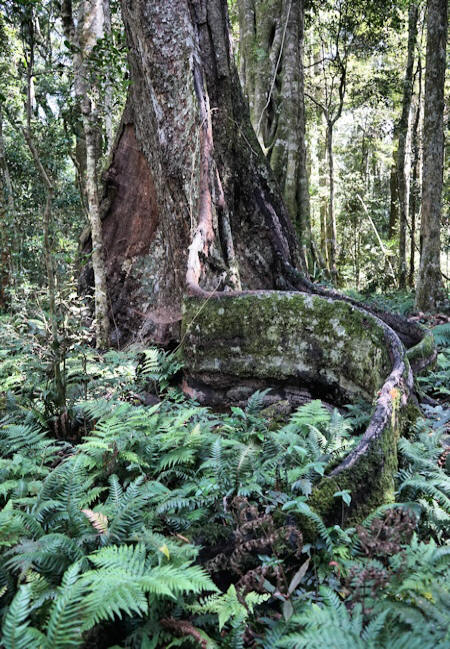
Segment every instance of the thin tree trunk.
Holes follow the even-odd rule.
[[[392,239],[394,237],[399,217],[398,188],[398,176],[395,162],[392,163],[390,175],[390,208],[388,230],[388,239]],[[397,149],[395,144],[394,153],[394,158],[397,159]],[[397,136],[396,132],[394,132],[394,143],[396,142]]]
[[[418,6],[413,0],[409,7],[407,62],[403,86],[402,112],[398,127],[397,177],[399,208],[399,265],[398,272],[400,289],[406,289],[407,268],[406,259],[406,236],[408,213],[408,185],[405,171],[407,150],[407,143],[409,119],[413,89],[413,78],[414,54],[416,46],[417,34]]]
[[[304,43],[304,0],[271,0],[268,7],[267,0],[244,1],[239,3],[240,37],[240,73],[245,92],[249,100],[251,120],[261,145],[279,182],[291,220],[295,223],[308,265],[312,263],[314,256],[310,218],[310,207],[306,158],[303,55]]]
[[[91,97],[95,90],[90,82],[89,56],[103,30],[103,0],[81,0],[78,9],[78,17],[76,29],[74,24],[71,0],[64,0],[62,4],[62,16],[64,29],[67,40],[74,46],[73,62],[75,94],[80,105],[86,149],[86,177],[85,181],[92,246],[92,266],[94,274],[94,287],[96,347],[103,349],[109,346],[109,322],[106,275],[100,209],[97,186],[97,152],[96,114]]]
[[[423,241],[419,272],[416,287],[416,307],[420,310],[434,310],[444,298],[444,292],[440,264],[440,229],[443,179],[443,153],[444,149],[443,128],[444,92],[448,19],[447,13],[448,9],[447,0],[429,0],[427,23],[427,40],[424,117],[422,202],[421,236]]]
[[[92,250],[92,265],[94,273],[95,287],[95,314],[96,346],[101,349],[109,347],[109,321],[107,297],[107,287],[103,245],[102,227],[97,186],[96,171],[97,156],[95,119],[89,97],[84,97],[81,102],[81,107],[86,146],[86,189],[88,204],[88,211],[91,230]]]
[[[336,263],[337,251],[337,237],[334,200],[334,163],[333,140],[333,124],[328,120],[327,127],[327,132],[326,136],[328,165],[329,185],[328,223],[327,226],[327,245],[329,257],[330,269],[333,283],[336,285],[337,281],[337,267]]]
[[[1,245],[0,266],[0,309],[4,309],[7,303],[6,290],[10,285],[14,285],[15,277],[15,272],[13,256],[15,235],[15,224],[13,220],[15,212],[13,190],[6,158],[3,134],[3,117],[0,109],[0,186],[1,190],[0,205],[1,214],[0,215],[0,241]]]
[[[6,203],[8,207],[8,210],[11,215],[15,213],[15,205],[13,188],[6,157],[5,147],[3,135],[3,119],[0,107],[0,169],[5,187]]]
[[[412,132],[412,170],[411,183],[409,197],[409,212],[411,225],[410,230],[410,259],[408,283],[411,288],[414,286],[415,273],[416,237],[416,223],[417,211],[420,200],[419,175],[420,148],[419,137],[419,131],[422,97],[422,64],[419,54],[418,61],[418,95],[415,102],[415,113]]]
[[[305,256],[307,263],[312,256],[319,265],[322,263],[315,253],[311,223],[311,213],[309,189],[309,177],[307,163],[306,128],[306,116],[304,96],[304,86],[305,82],[304,73],[304,36],[305,32],[304,17],[304,0],[299,0],[299,64],[298,68],[299,88],[299,95],[298,99],[299,111],[298,125],[299,133],[298,174],[298,187],[297,192],[298,218],[300,233],[300,239],[305,251]]]
[[[105,123],[106,145],[106,155],[109,156],[114,141],[113,124],[113,90],[111,77],[109,71],[106,74],[104,89],[104,115]],[[109,39],[111,36],[112,27],[111,22],[111,15],[110,0],[103,0],[104,33]]]

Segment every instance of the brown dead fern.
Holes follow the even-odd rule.
[[[233,548],[230,554],[221,553],[207,562],[206,566],[211,574],[221,570],[229,570],[237,579],[236,586],[238,590],[247,593],[253,590],[260,592],[267,592],[265,585],[266,580],[273,579],[278,593],[286,592],[288,584],[281,560],[289,556],[296,558],[300,556],[303,545],[302,533],[293,525],[277,525],[271,513],[261,513],[258,507],[249,503],[247,499],[237,495],[230,504],[230,509],[235,527],[233,535]],[[274,559],[266,564],[257,557],[262,554]]]

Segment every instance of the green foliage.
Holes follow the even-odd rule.
[[[445,346],[450,347],[450,323],[445,323],[437,326],[433,328],[433,334],[436,344],[440,346]]]
[[[126,649],[191,645],[195,639],[210,649],[244,647],[249,634],[260,647],[344,646],[397,647],[446,645],[448,596],[448,547],[450,487],[442,450],[448,413],[442,406],[427,409],[429,418],[418,422],[414,437],[399,440],[400,466],[398,481],[399,515],[389,515],[388,505],[373,513],[361,528],[342,529],[321,519],[307,500],[328,466],[353,448],[368,408],[357,405],[346,418],[315,400],[296,410],[286,421],[274,422],[263,408],[264,392],[253,395],[246,406],[218,415],[180,396],[170,385],[180,361],[156,350],[139,355],[113,351],[101,357],[87,348],[70,347],[66,360],[67,370],[83,387],[71,394],[72,428],[80,427],[74,441],[56,440],[42,404],[46,379],[31,353],[36,336],[4,322],[2,332],[12,331],[12,355],[0,358],[0,375],[6,379],[13,358],[26,380],[4,390],[0,406],[0,610],[4,648],[52,649],[86,647],[113,628],[117,644]],[[145,406],[135,396],[149,388],[161,398],[155,405]],[[337,502],[348,507],[348,491],[335,492]],[[402,521],[417,532],[412,538],[403,534]]]
[[[437,358],[436,367],[425,375],[423,376],[419,376],[417,380],[426,393],[435,398],[448,398],[450,394],[450,348],[448,347],[441,350]],[[432,330],[434,334],[436,328]]]
[[[444,451],[442,444],[444,433],[442,427],[435,430],[426,427],[418,433],[417,438],[413,441],[404,438],[399,440],[399,450],[401,454],[403,468],[399,474],[399,481],[398,492],[401,499],[413,501],[421,516],[421,524],[428,533],[441,540],[448,538],[450,530],[450,478],[448,469],[439,465],[439,460]]]

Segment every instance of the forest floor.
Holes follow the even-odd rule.
[[[370,417],[372,404],[349,404],[344,411],[325,409],[320,401],[310,401],[288,416],[263,407],[263,393],[253,394],[246,407],[216,413],[184,397],[177,384],[182,367],[179,356],[141,347],[99,354],[88,345],[90,332],[74,327],[67,318],[59,350],[65,392],[63,402],[53,382],[55,351],[48,343],[48,321],[43,311],[27,309],[0,318],[0,614],[2,621],[1,647],[5,649],[127,648],[214,647],[377,649],[450,649],[450,568],[450,326],[448,316],[409,316],[433,327],[439,351],[436,367],[417,379],[417,390],[428,397],[421,416],[398,445],[399,457],[395,502],[386,503],[355,527],[346,522],[352,494],[345,490],[334,493],[340,522],[329,527],[308,504],[309,495],[329,464],[345,456],[358,440]],[[376,298],[380,306],[408,313],[411,297]]]

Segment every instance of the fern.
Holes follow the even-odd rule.
[[[450,322],[449,322],[435,326],[432,330],[433,335],[436,345],[450,347]]]
[[[82,638],[81,634],[83,626],[82,622],[85,614],[86,601],[84,597],[85,591],[85,583],[79,579],[80,564],[75,563],[65,573],[50,613],[47,630],[47,642],[50,647],[69,649],[71,648],[75,649],[82,645]]]
[[[304,516],[311,521],[312,521],[328,552],[332,553],[333,549],[333,542],[328,530],[320,516],[309,507],[307,503],[299,499],[287,503],[283,506],[283,510],[294,511]]]
[[[21,586],[17,594],[11,604],[7,613],[3,624],[1,641],[6,649],[36,649],[40,646],[37,642],[30,629],[28,620],[31,595],[31,586]]]

